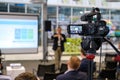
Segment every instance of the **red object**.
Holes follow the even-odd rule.
[[[95,56],[94,54],[87,54],[86,57],[87,59],[92,60],[96,57]]]
[[[120,55],[117,55],[114,59],[115,61],[119,61],[120,63]]]

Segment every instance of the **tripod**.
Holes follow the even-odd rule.
[[[110,42],[110,40],[108,40],[108,39],[103,37],[102,38],[97,38],[100,39],[100,43],[99,46],[96,47],[96,46],[93,46],[97,44],[97,42],[94,41],[95,38],[92,37],[88,37],[88,39],[86,39],[87,41],[83,42],[84,45],[85,45],[84,47],[87,47],[88,48],[89,45],[89,50],[87,51],[88,54],[87,54],[87,58],[89,60],[89,66],[88,66],[88,80],[93,80],[93,76],[92,73],[93,73],[93,60],[95,56],[93,53],[96,53],[94,50],[101,46],[103,41],[109,43],[112,47],[118,53],[118,58],[120,58],[120,51]],[[84,43],[87,43],[88,44],[87,42],[89,42],[90,44],[86,46]],[[100,55],[100,63],[101,63],[101,55]],[[102,53],[102,48],[101,48],[101,53],[100,54]],[[91,51],[93,51],[92,53]],[[90,50],[90,49],[92,49]],[[120,60],[120,59],[119,59]],[[101,65],[101,64],[100,65]],[[100,69],[99,70],[100,70]]]

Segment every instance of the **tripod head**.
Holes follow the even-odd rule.
[[[86,57],[88,60],[93,60],[95,57],[95,55],[93,54],[87,54]]]

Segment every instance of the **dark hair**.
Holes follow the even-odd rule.
[[[99,12],[100,10],[100,9],[96,7],[95,10]]]
[[[86,54],[85,50],[81,48],[81,50],[80,51],[82,55],[86,56]]]

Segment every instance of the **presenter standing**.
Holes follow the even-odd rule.
[[[62,30],[60,26],[56,29],[56,33],[54,33],[53,37],[52,35],[53,43],[53,48],[55,55],[54,53],[55,57],[55,69],[56,71],[60,69],[61,56],[63,51],[64,51],[64,42],[66,42],[66,38],[64,34],[60,33],[62,32]]]

